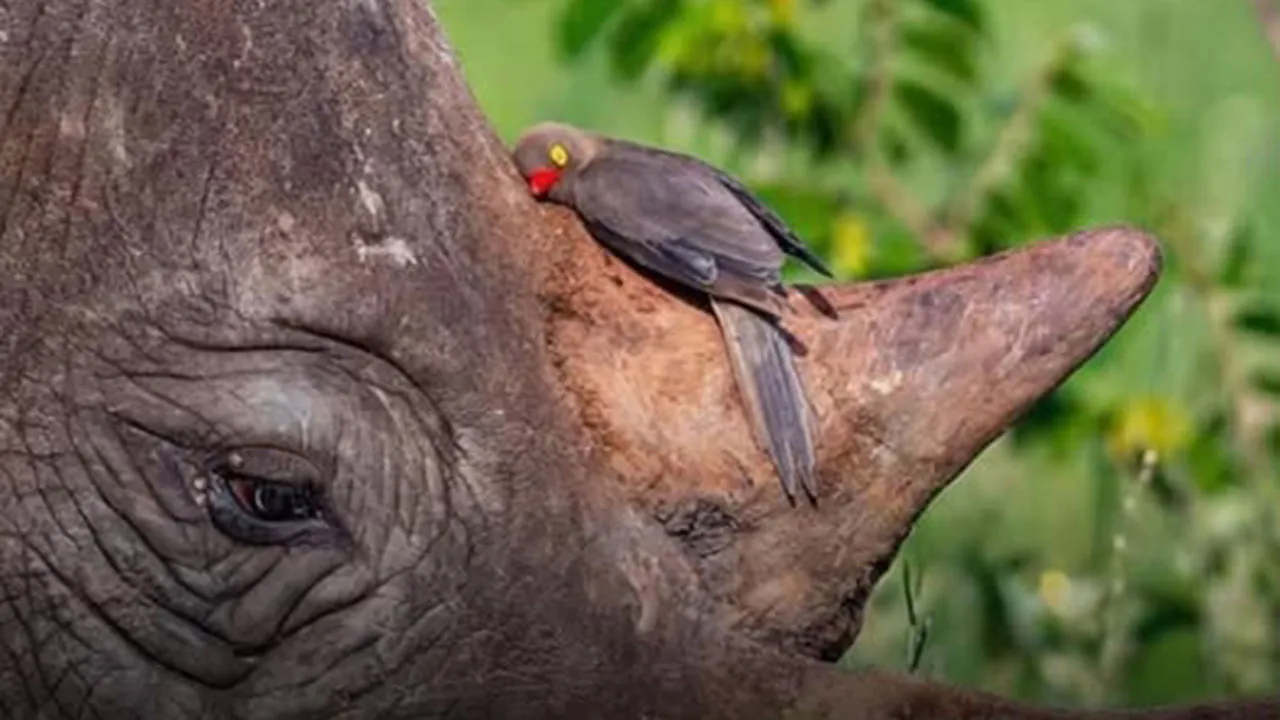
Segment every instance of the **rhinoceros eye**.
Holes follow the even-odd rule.
[[[342,535],[327,508],[317,469],[309,462],[293,453],[273,448],[243,448],[214,457],[208,465],[207,501],[214,525],[234,539],[251,544],[285,544],[333,541]]]
[[[243,510],[262,522],[283,522],[309,519],[319,517],[319,499],[311,485],[296,485],[251,478],[233,476],[226,478],[226,483]]]

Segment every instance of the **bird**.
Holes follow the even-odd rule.
[[[826,277],[832,272],[780,217],[735,177],[693,156],[589,131],[565,123],[545,122],[529,127],[517,140],[512,151],[513,162],[534,198],[573,209],[596,241],[640,268],[707,297],[719,326],[755,438],[772,460],[787,500],[793,505],[800,489],[815,506],[817,497],[812,411],[781,321],[790,309],[780,273],[787,256],[795,257]]]

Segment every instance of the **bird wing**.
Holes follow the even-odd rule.
[[[711,167],[718,181],[735,196],[740,203],[760,222],[785,252],[800,259],[818,272],[828,277],[832,277],[832,273],[821,259],[811,250],[806,245],[772,209],[765,205],[740,182],[734,177]]]
[[[727,282],[737,286],[757,286],[762,289],[778,286],[782,256],[778,245],[755,218],[713,175],[699,167],[676,163],[661,156],[626,155],[619,157],[598,157],[574,180],[574,206],[592,231],[606,245],[652,271],[702,291]]]
[[[645,242],[626,237],[617,232],[608,224],[586,219],[586,225],[591,234],[608,247],[644,267],[689,287],[705,290],[713,286],[720,275],[714,260],[711,256],[685,244],[678,238],[663,242]]]

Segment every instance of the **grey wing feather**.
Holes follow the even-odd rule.
[[[800,488],[815,504],[817,496],[814,441],[810,407],[789,347],[780,330],[769,320],[738,304],[713,300],[712,305],[721,326],[737,384],[740,389],[757,442],[768,452],[777,470],[785,493],[792,503]]]
[[[574,206],[593,231],[604,230],[605,239],[619,252],[657,272],[686,283],[690,277],[702,278],[701,288],[710,287],[705,270],[708,263],[716,268],[716,277],[729,274],[751,283],[766,286],[777,286],[782,258],[779,248],[750,213],[710,173],[680,165],[672,166],[670,159],[660,156],[629,155],[595,160],[575,181]]]
[[[719,274],[714,258],[689,247],[677,238],[663,242],[638,242],[617,232],[611,227],[589,219],[586,224],[591,234],[611,249],[645,268],[690,287],[698,289],[709,289],[716,281]]]
[[[713,169],[718,180],[727,189],[750,211],[769,232],[785,252],[802,260],[816,271],[828,277],[832,277],[832,273],[822,260],[811,250],[806,245],[772,209],[765,205],[741,183],[731,176]]]
[[[747,306],[768,314],[777,309],[759,295],[779,286],[783,247],[753,208],[763,206],[746,204],[711,169],[657,153],[626,152],[596,160],[574,180],[574,206],[596,237],[617,252],[646,267],[679,282],[712,291],[712,305],[723,332],[735,375],[757,437],[776,465],[786,494],[792,499],[802,487],[812,500],[816,498],[813,438],[808,404],[790,349],[779,327]]]

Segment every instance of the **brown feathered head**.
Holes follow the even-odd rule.
[[[575,127],[559,123],[543,123],[533,127],[524,133],[517,142],[513,154],[516,165],[522,177],[528,182],[531,193],[536,197],[564,203],[568,198],[566,191],[575,176],[593,160],[604,148],[604,140],[598,136]]]

